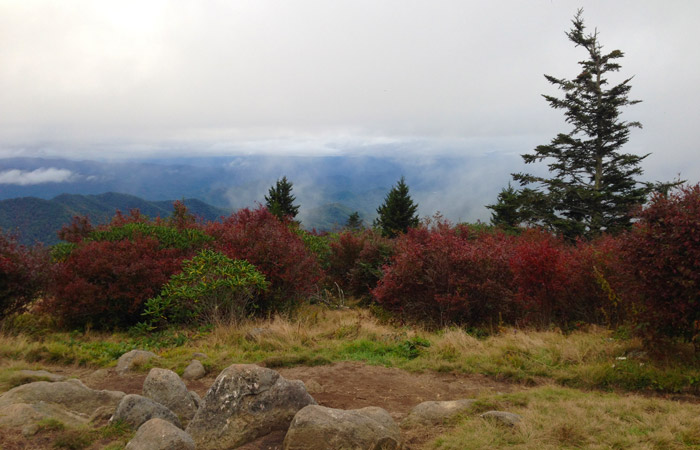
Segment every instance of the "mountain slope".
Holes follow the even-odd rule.
[[[95,195],[62,194],[50,200],[45,200],[33,197],[25,197],[0,201],[0,229],[18,235],[20,242],[29,245],[39,241],[50,246],[58,242],[57,231],[64,225],[70,223],[73,217],[87,215],[93,224],[107,223],[118,210],[125,212],[136,209],[150,218],[170,216],[172,209],[172,201],[161,201],[151,202],[132,195],[113,193]],[[227,210],[215,207],[195,199],[186,199],[184,202],[192,214],[205,221],[212,221],[229,214]]]

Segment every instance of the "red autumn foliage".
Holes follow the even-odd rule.
[[[568,243],[562,239],[544,231],[531,229],[517,237],[509,264],[517,287],[515,297],[525,314],[524,319],[528,322],[546,326],[552,323],[568,325],[574,322],[586,322],[593,323],[601,321],[606,295],[598,283],[594,267],[594,247],[585,242]]]
[[[204,230],[215,239],[214,248],[232,259],[245,259],[263,273],[271,284],[270,288],[261,300],[260,304],[261,312],[294,307],[304,296],[314,292],[317,282],[324,276],[316,259],[306,248],[301,238],[290,229],[288,222],[281,221],[264,207],[253,210],[241,209],[222,221],[209,223]]]
[[[397,239],[394,255],[390,264],[384,268],[384,277],[372,292],[376,301],[386,309],[407,318],[441,326],[452,323],[473,326],[488,324],[496,325],[501,320],[512,321],[516,313],[512,297],[513,289],[509,266],[510,238],[501,233],[481,233],[476,239],[469,228],[464,226],[451,227],[449,223],[440,220],[431,227],[425,225],[411,230]]]
[[[45,278],[48,268],[48,254],[40,247],[28,248],[17,243],[14,237],[3,234],[0,229],[0,320],[9,315],[24,310],[43,290],[45,286]]]
[[[367,229],[360,231],[342,231],[330,244],[330,254],[328,258],[329,267],[326,273],[331,281],[338,284],[344,291],[358,298],[369,298],[371,290],[375,288],[382,275],[382,267],[388,263],[393,251],[393,240],[384,237],[374,230]]]
[[[639,212],[639,220],[623,240],[624,257],[630,263],[631,271],[637,284],[636,301],[638,313],[638,328],[644,337],[653,342],[661,342],[665,339],[676,338],[693,343],[700,349],[700,184],[683,187],[667,196],[656,194],[648,206]]]
[[[43,306],[46,311],[59,317],[69,326],[83,326],[90,325],[97,328],[131,325],[140,320],[144,302],[149,298],[158,294],[171,275],[179,270],[183,254],[179,249],[161,248],[159,241],[150,237],[137,237],[133,240],[107,241],[85,241],[75,248],[65,260],[57,262],[54,267],[50,293],[52,294]]]

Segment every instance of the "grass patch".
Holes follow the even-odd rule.
[[[640,449],[655,448],[696,448],[700,446],[700,405],[638,396],[596,392],[585,392],[563,387],[545,386],[513,394],[486,396],[478,399],[472,409],[454,429],[434,440],[427,448],[442,449],[517,448],[522,449],[598,448]],[[510,428],[480,418],[479,413],[489,409],[503,410],[519,414],[523,419],[517,426]]]
[[[341,361],[361,361],[369,364],[403,368],[412,371],[431,370],[445,372],[477,373],[528,385],[537,385],[543,380],[552,380],[568,387],[700,394],[700,362],[684,353],[674,353],[664,361],[647,357],[642,342],[625,334],[594,327],[565,334],[559,331],[528,331],[507,329],[490,336],[474,335],[458,328],[429,332],[418,328],[400,327],[380,321],[365,309],[330,310],[317,304],[299,309],[292,318],[276,317],[233,325],[223,325],[195,330],[167,330],[153,335],[134,332],[108,334],[89,332],[0,335],[0,358],[20,363],[37,362],[103,367],[114,365],[121,354],[136,348],[156,351],[160,357],[158,365],[181,373],[190,362],[194,352],[205,352],[209,357],[203,362],[209,371],[217,372],[233,363],[256,363],[275,368],[299,365],[318,365]],[[0,386],[8,383],[0,372]]]

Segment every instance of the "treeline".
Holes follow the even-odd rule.
[[[631,230],[614,235],[603,235],[593,240],[568,240],[539,228],[522,228],[514,232],[484,225],[452,224],[438,217],[423,222],[394,237],[384,236],[378,228],[357,227],[325,235],[306,232],[287,216],[277,217],[264,207],[238,210],[222,221],[202,224],[177,201],[172,217],[152,220],[133,210],[129,215],[117,214],[109,224],[93,227],[86,218],[78,218],[59,232],[64,242],[50,248],[21,246],[7,235],[0,236],[0,315],[10,327],[20,314],[50,315],[59,327],[112,329],[136,326],[146,330],[177,326],[193,326],[294,312],[301,303],[319,300],[319,292],[342,292],[368,304],[377,312],[396,320],[432,327],[456,326],[492,330],[505,326],[559,327],[567,330],[586,324],[629,327],[648,341],[658,343],[673,339],[699,344],[700,307],[700,184],[653,197],[648,206],[639,210]]]

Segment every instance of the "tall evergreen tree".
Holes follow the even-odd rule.
[[[360,216],[358,211],[355,211],[349,215],[346,223],[345,228],[354,231],[361,230],[364,226],[363,220]]]
[[[606,75],[621,68],[617,61],[625,55],[619,49],[604,54],[596,31],[586,34],[581,9],[572,20],[573,28],[566,34],[569,40],[586,51],[588,58],[580,62],[582,71],[573,80],[561,79],[545,74],[548,81],[563,91],[563,98],[543,95],[552,108],[564,110],[565,120],[574,128],[568,133],[560,133],[549,144],[536,147],[534,153],[522,155],[526,164],[547,160],[552,179],[520,173],[512,175],[523,187],[534,183],[534,189],[528,188],[527,194],[534,194],[540,202],[536,207],[523,201],[522,211],[533,220],[569,237],[596,235],[603,231],[614,232],[631,226],[629,213],[634,206],[643,203],[654,185],[637,182],[634,178],[642,174],[640,163],[647,156],[619,153],[620,148],[628,141],[631,128],[641,128],[640,122],[626,122],[620,118],[620,108],[640,102],[628,99],[631,77],[609,88]]]
[[[394,237],[401,233],[405,233],[409,228],[418,226],[419,220],[416,213],[418,205],[414,204],[409,194],[409,189],[402,176],[397,185],[392,188],[385,198],[384,203],[377,209],[378,217],[373,224],[380,229],[383,235],[390,237]]]
[[[266,206],[270,212],[279,218],[289,217],[293,219],[298,214],[299,206],[294,204],[295,196],[291,194],[293,184],[287,180],[286,175],[282,179],[278,179],[275,186],[271,187],[270,188],[267,196],[265,196]]]
[[[510,231],[515,230],[524,221],[520,210],[522,206],[522,197],[519,192],[514,189],[509,182],[508,187],[502,189],[497,198],[497,203],[492,205],[485,206],[492,210],[491,224]]]

